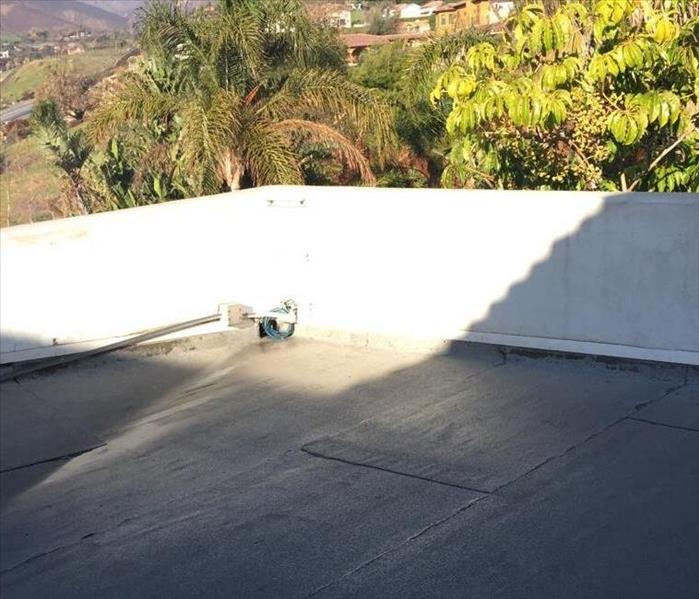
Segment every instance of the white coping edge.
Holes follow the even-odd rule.
[[[496,346],[502,346],[589,355],[699,366],[699,352],[646,348],[616,344],[548,338],[464,331],[460,336],[443,339],[404,337],[376,333],[368,331],[349,331],[309,325],[297,325],[297,334],[304,337],[370,347],[379,347],[398,351],[436,353],[444,352],[451,343],[461,341],[481,343]]]

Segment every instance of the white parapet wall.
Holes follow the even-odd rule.
[[[699,365],[699,196],[692,194],[628,194],[381,189],[274,186],[121,211],[9,228],[0,232],[0,362],[5,363],[64,354],[106,344],[137,332],[210,314],[226,303],[242,303],[262,311],[289,297],[298,301],[301,330],[311,334],[345,335],[349,339],[461,340]],[[195,332],[218,331],[227,326],[221,321]]]

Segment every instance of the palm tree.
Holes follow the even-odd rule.
[[[87,126],[88,135],[95,144],[120,135],[136,150],[140,180],[146,171],[162,176],[164,155],[170,172],[164,173],[181,195],[212,193],[248,185],[303,183],[301,148],[304,143],[321,143],[370,185],[375,181],[365,152],[369,149],[380,160],[391,154],[395,144],[392,109],[379,92],[351,83],[345,75],[345,51],[330,31],[311,22],[299,0],[219,0],[215,10],[201,10],[188,13],[176,3],[155,0],[142,12],[140,34],[143,56],[137,66],[123,74],[118,90],[92,114]]]

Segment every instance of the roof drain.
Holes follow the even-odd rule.
[[[22,376],[49,368],[62,365],[96,355],[124,348],[165,335],[208,323],[217,321],[221,319],[221,313],[211,314],[211,315],[162,327],[149,330],[120,341],[90,350],[32,363],[17,367],[9,367],[7,371],[0,374],[0,383]]]
[[[281,306],[273,309],[266,313],[262,314],[250,314],[246,316],[258,322],[262,336],[266,336],[275,341],[282,341],[292,336],[294,332],[297,319],[297,305],[293,300],[289,299],[281,302]]]

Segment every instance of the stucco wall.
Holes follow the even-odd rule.
[[[0,349],[2,362],[54,355],[98,345],[135,332],[216,312],[218,305],[236,301],[262,310],[289,296],[300,303],[300,320],[306,331],[339,331],[420,339],[457,339],[699,364],[699,197],[688,194],[625,194],[510,192],[289,187],[270,187],[212,197],[6,229],[1,232]]]

